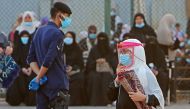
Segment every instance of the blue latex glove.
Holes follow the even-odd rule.
[[[42,85],[46,83],[47,81],[47,76],[43,76],[40,80],[40,85]]]
[[[37,91],[39,89],[40,85],[40,84],[36,82],[36,77],[30,81],[29,86],[29,90],[33,91]]]

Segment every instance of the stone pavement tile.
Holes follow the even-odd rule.
[[[104,107],[99,106],[101,107],[98,106],[94,107],[87,106],[77,106],[73,107],[69,107],[69,109],[115,109],[115,107],[105,107],[107,106]],[[170,106],[166,106],[165,109],[190,109],[190,104],[171,104]],[[35,109],[35,107],[31,107],[21,106],[13,107],[9,106],[5,103],[0,103],[0,109]]]

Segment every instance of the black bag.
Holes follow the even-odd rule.
[[[58,109],[68,109],[68,107],[70,99],[70,95],[67,93],[63,93],[65,92],[61,91],[59,92],[58,93],[58,94],[56,98],[50,102],[49,107],[49,108]]]
[[[117,100],[119,91],[119,87],[115,87],[114,84],[114,82],[111,82],[108,87],[109,88],[107,93],[108,99],[112,101],[112,102],[116,100]]]

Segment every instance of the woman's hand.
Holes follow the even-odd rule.
[[[66,72],[69,73],[72,71],[72,66],[69,66],[69,64],[66,68]]]
[[[96,60],[96,62],[102,64],[100,63],[105,63],[107,61],[103,58],[100,58]]]
[[[32,72],[32,69],[30,67],[27,69],[27,73],[29,77],[30,76]]]
[[[13,52],[13,48],[11,46],[7,46],[5,52],[6,55],[11,55]]]
[[[129,92],[129,97],[133,100],[131,101],[138,102],[142,102],[146,101],[146,96],[140,92],[138,88],[137,87],[137,92]]]
[[[155,69],[154,68],[152,69],[151,70],[155,76],[157,76],[159,72]]]
[[[0,47],[0,54],[3,53],[3,48]]]
[[[22,72],[25,74],[27,74],[27,69],[26,68],[22,68]]]
[[[29,68],[22,68],[22,71],[25,75],[30,76],[32,72],[32,70],[29,66]]]

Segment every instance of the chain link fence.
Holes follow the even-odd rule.
[[[104,30],[104,0],[55,0],[54,2],[58,1],[62,1],[68,4],[71,8],[73,14],[71,15],[72,21],[72,25],[64,31],[71,30],[76,31],[74,32],[78,33],[82,31],[87,31],[87,29],[89,25],[93,25],[97,26],[98,30],[98,31],[102,31],[103,28]]]
[[[118,14],[124,22],[125,23],[132,24],[133,22],[133,17],[135,13],[139,12],[144,13],[147,21],[152,27],[156,29],[158,26],[160,20],[165,14],[170,13],[174,15],[179,23],[183,25],[182,26],[183,30],[185,30],[187,21],[187,17],[186,12],[187,14],[186,5],[186,0],[113,0],[111,1],[115,1],[116,9]]]
[[[0,0],[0,8],[1,6],[0,13],[0,31],[4,31],[7,35],[10,32],[12,27],[15,23],[18,16],[22,13],[26,11],[33,11],[36,15],[37,19],[39,19],[45,16],[49,16],[49,12],[51,1],[52,0]]]
[[[18,16],[22,13],[26,11],[32,11],[37,15],[35,15],[38,20],[39,20],[44,17],[50,17],[50,9],[54,2],[60,1],[65,3],[69,5],[70,6],[73,13],[71,17],[72,17],[72,25],[63,32],[70,31],[74,31],[78,36],[81,31],[87,31],[88,26],[90,25],[94,25],[98,28],[98,32],[112,29],[116,29],[117,24],[120,23],[127,24],[131,26],[132,26],[133,22],[133,18],[136,13],[140,12],[144,13],[148,24],[149,24],[156,30],[158,26],[160,20],[165,14],[170,13],[174,15],[179,23],[181,24],[183,32],[184,31],[185,31],[187,24],[186,24],[188,19],[186,14],[187,12],[186,7],[187,9],[186,1],[189,1],[187,0],[0,0],[0,31],[4,31],[7,35],[11,31],[13,26],[15,23]],[[106,3],[110,4],[110,8],[106,7],[105,2]],[[111,19],[113,15],[118,17],[115,19]],[[107,28],[110,26],[105,24],[110,23],[111,28]],[[111,21],[112,22],[108,22],[106,21]]]
[[[72,19],[73,19],[72,26],[65,31],[72,30],[78,33],[81,31],[87,30],[88,26],[92,24],[96,25],[98,29],[98,31],[104,31],[105,27],[105,23],[104,22],[108,19],[105,19],[105,12],[109,12],[110,11],[105,11],[106,7],[104,6],[106,0],[1,0],[0,3],[1,10],[0,11],[0,30],[3,31],[8,34],[11,29],[11,26],[15,23],[17,16],[25,11],[34,11],[39,19],[43,17],[48,16],[49,18],[49,11],[51,7],[54,2],[61,1],[67,3],[71,8],[73,12]],[[129,24],[132,24],[133,20],[133,17],[136,12],[144,12],[148,23],[154,27],[156,29],[158,25],[159,21],[164,14],[169,13],[170,13],[176,16],[177,21],[182,24],[183,29],[185,29],[187,20],[186,13],[186,9],[185,0],[111,0],[111,9],[109,10],[113,11],[114,10],[116,15],[117,15],[121,18],[121,22]]]

